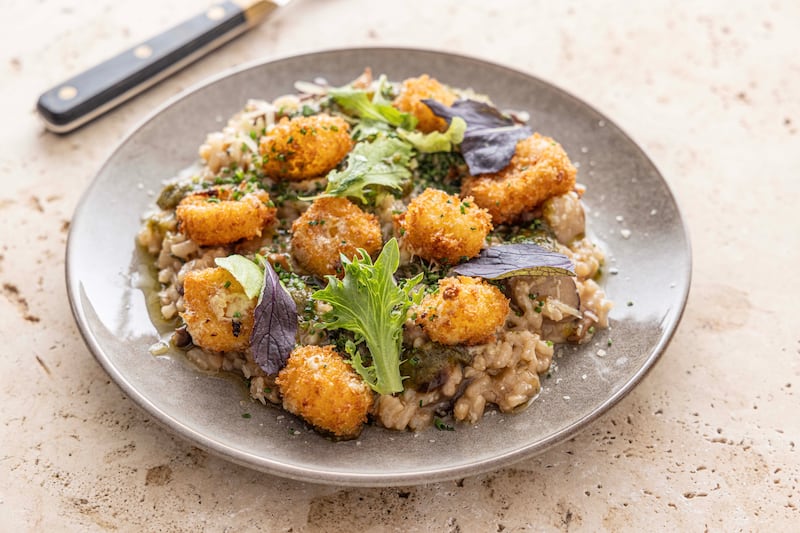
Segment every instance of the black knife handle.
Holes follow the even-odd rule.
[[[243,8],[231,1],[224,1],[210,7],[206,12],[193,17],[52,88],[41,95],[37,103],[37,109],[49,130],[59,133],[66,133],[82,125],[146,89],[248,29],[248,22]]]

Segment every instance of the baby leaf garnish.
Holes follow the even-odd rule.
[[[346,346],[353,367],[373,390],[381,394],[389,394],[402,391],[403,387],[400,371],[400,355],[403,325],[408,308],[422,298],[421,291],[414,295],[410,292],[422,279],[421,274],[398,285],[393,276],[399,265],[399,247],[395,238],[387,242],[374,264],[365,250],[358,250],[361,256],[351,260],[342,255],[341,260],[345,274],[342,280],[329,275],[327,287],[314,293],[311,298],[329,303],[333,308],[322,317],[324,328],[331,330],[342,329],[352,332],[355,337],[355,343],[349,342]],[[356,345],[365,342],[372,359],[372,365],[365,365]]]
[[[328,174],[328,182],[325,190],[322,194],[302,199],[309,200],[328,196],[356,198],[366,205],[374,196],[378,187],[385,187],[392,190],[401,191],[405,182],[412,176],[409,167],[412,151],[411,145],[395,137],[379,135],[373,142],[358,142],[347,157],[345,169],[335,170]]]
[[[412,114],[402,112],[391,105],[391,103],[383,94],[388,83],[385,76],[381,76],[377,90],[370,92],[350,86],[329,89],[328,93],[335,102],[346,112],[354,115],[362,119],[384,122],[393,126],[411,130],[415,128],[417,120]]]
[[[465,121],[460,117],[453,117],[449,125],[448,129],[444,132],[435,131],[425,134],[419,131],[409,131],[401,129],[396,130],[398,135],[413,145],[418,151],[423,153],[446,152],[450,152],[454,146],[462,143],[467,126]]]
[[[565,255],[551,251],[531,243],[520,243],[493,246],[482,250],[479,256],[456,266],[451,270],[457,274],[493,280],[502,279],[514,276],[559,276],[564,275],[575,276],[575,267],[571,260]]]
[[[216,265],[225,269],[241,284],[248,298],[253,298],[261,294],[263,283],[263,277],[262,270],[252,261],[240,255],[230,255],[232,256],[214,258]]]
[[[449,107],[431,99],[423,100],[434,114],[445,119],[450,123],[454,117],[460,117],[466,121],[467,126],[461,146],[461,151],[472,175],[498,172],[507,166],[515,153],[517,142],[532,135],[531,128],[517,124],[492,105],[472,100],[459,100]]]
[[[297,326],[297,308],[294,300],[282,286],[276,272],[268,261],[264,261],[263,291],[254,312],[254,325],[250,338],[251,349],[255,362],[269,375],[277,374],[285,365],[288,358],[295,345]]]

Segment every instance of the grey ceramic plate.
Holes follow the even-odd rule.
[[[107,161],[83,197],[72,222],[67,253],[67,283],[74,314],[84,338],[95,357],[124,392],[151,415],[197,445],[237,463],[285,477],[315,482],[348,485],[403,485],[452,479],[495,469],[533,455],[574,434],[612,406],[639,382],[664,350],[679,321],[690,285],[690,246],[678,209],[668,186],[642,150],[607,118],[571,95],[526,74],[475,59],[429,51],[398,49],[354,49],[322,52],[263,63],[232,71],[176,98],[158,110],[123,141]],[[140,284],[147,282],[134,241],[142,213],[150,209],[162,182],[195,161],[197,148],[208,132],[216,130],[251,97],[270,99],[292,91],[294,82],[322,76],[334,84],[345,84],[367,66],[396,80],[427,73],[451,85],[490,94],[499,107],[529,111],[534,129],[558,139],[579,166],[579,181],[589,186],[586,196],[591,231],[609,253],[609,268],[619,271],[603,280],[608,294],[616,301],[611,330],[602,332],[591,345],[563,350],[556,372],[527,411],[511,415],[489,414],[477,426],[459,425],[454,432],[430,430],[418,435],[368,427],[357,441],[333,443],[316,435],[293,417],[250,401],[240,381],[201,373],[176,354],[154,358],[147,349],[163,335],[150,319]]]

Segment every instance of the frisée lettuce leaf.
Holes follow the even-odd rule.
[[[352,332],[355,337],[355,343],[349,342],[346,349],[350,357],[350,362],[356,371],[372,389],[381,394],[389,394],[403,391],[403,386],[400,371],[400,356],[403,326],[409,306],[421,300],[422,291],[412,295],[412,289],[422,280],[422,273],[398,285],[393,276],[399,265],[399,247],[396,239],[392,238],[385,244],[381,253],[374,264],[366,250],[358,250],[361,256],[351,260],[342,254],[341,260],[345,274],[341,280],[333,276],[327,276],[328,283],[327,287],[314,293],[311,298],[331,304],[332,309],[322,317],[324,328],[331,330],[342,329]],[[370,364],[366,364],[356,345],[365,342],[372,360]]]
[[[380,186],[399,192],[411,177],[410,162],[412,155],[412,146],[398,138],[379,134],[372,142],[364,141],[357,143],[347,157],[344,170],[332,170],[328,175],[326,189],[321,194],[303,199],[308,200],[331,196],[355,198],[366,204],[375,196]]]
[[[362,119],[385,122],[393,126],[411,130],[415,128],[417,120],[412,114],[403,112],[392,106],[390,101],[382,94],[389,86],[385,76],[380,76],[378,88],[372,92],[350,86],[329,89],[328,93],[333,100],[346,111]]]

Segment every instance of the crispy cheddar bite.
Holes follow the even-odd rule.
[[[495,225],[513,221],[525,212],[530,210],[549,198],[566,193],[575,187],[576,169],[559,143],[548,137],[536,133],[532,136],[517,143],[515,154],[509,165],[497,173],[468,177],[463,181],[461,191],[462,196],[472,196],[478,205],[488,210]]]
[[[276,380],[283,398],[283,407],[288,411],[301,417],[317,428],[341,439],[352,439],[359,435],[373,403],[373,395],[370,389],[352,368],[332,346],[301,346],[293,350],[286,365],[280,372]]]
[[[244,351],[249,345],[249,338],[253,328],[255,300],[247,297],[238,281],[226,270],[219,267],[191,271],[186,274],[184,281],[184,302],[185,310],[181,315],[194,344],[204,349],[223,352],[232,351]]]
[[[249,192],[229,186],[220,186],[188,195],[181,200],[176,209],[176,215],[180,230],[196,243],[202,246],[210,246],[227,244],[243,239],[247,239],[261,236],[263,228],[275,221],[276,209],[271,205],[269,194],[261,189]]]
[[[404,81],[400,93],[393,103],[394,106],[402,111],[413,114],[418,120],[417,129],[425,133],[436,131],[445,131],[448,123],[442,118],[436,116],[422,100],[427,99],[432,99],[448,106],[452,105],[457,98],[455,93],[435,79],[424,74],[417,78],[409,78]]]
[[[349,133],[349,125],[341,118],[323,114],[308,117],[284,118],[260,140],[260,148],[264,171],[269,177],[292,180],[301,180],[323,176],[338,165],[352,148],[353,142]]]
[[[316,200],[293,224],[291,242],[293,256],[302,267],[309,272],[320,277],[328,275],[341,275],[340,253],[351,259],[356,256],[358,248],[365,249],[369,255],[373,256],[379,252],[382,246],[382,239],[380,225],[375,215],[367,213],[345,198],[324,197]]]
[[[492,228],[491,217],[486,210],[478,207],[471,197],[461,198],[437,189],[429,188],[410,202],[406,212],[395,217],[395,225],[409,251],[424,259],[456,264],[479,254],[487,235]]]
[[[431,339],[442,344],[451,345],[463,344],[468,345],[482,344],[490,341],[496,331],[504,322],[510,308],[508,300],[499,289],[477,278],[459,276],[440,279],[438,283],[439,290],[432,294],[427,295],[413,311],[416,315],[415,321],[417,325],[421,326]]]

